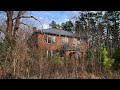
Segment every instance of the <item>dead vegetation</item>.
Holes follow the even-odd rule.
[[[34,46],[30,48],[27,43],[28,38],[30,37],[32,33],[30,30],[30,28],[21,28],[23,29],[18,28],[20,23],[19,21],[20,21],[19,17],[27,18],[25,16],[23,17],[24,12],[22,12],[22,11],[18,13],[18,17],[13,19],[14,20],[18,23],[15,24],[14,31],[16,32],[12,32],[12,28],[14,27],[12,26],[13,22],[12,19],[13,11],[8,11],[7,14],[9,18],[8,17],[7,27],[4,27],[0,28],[0,31],[6,32],[5,35],[9,34],[10,37],[9,37],[5,37],[4,41],[2,42],[0,42],[0,79],[111,79],[111,78],[115,79],[119,79],[120,77],[120,71],[112,71],[112,76],[110,76],[106,73],[101,70],[101,66],[102,67],[100,63],[95,61],[98,59],[98,58],[95,51],[97,48],[98,47],[94,46],[99,44],[91,45],[94,47],[92,52],[93,56],[90,60],[86,60],[86,58],[82,59],[79,65],[77,62],[75,62],[73,63],[65,60],[65,59],[57,57],[59,56],[54,55],[52,59],[48,58],[47,58],[46,54],[45,49],[38,49],[35,47]],[[12,35],[12,33],[13,33],[14,38],[11,37]],[[27,17],[30,18],[32,17]],[[96,42],[98,41],[97,39]]]
[[[45,51],[46,50],[42,49],[41,50],[34,47],[33,48],[29,48],[27,42],[29,35],[31,35],[31,31],[30,33],[29,30],[20,30],[22,31],[18,32],[19,38],[18,36],[15,42],[14,40],[10,42],[7,40],[3,42],[5,43],[1,43],[0,48],[1,46],[0,62],[0,78],[3,79],[103,79],[110,78],[105,74],[101,72],[96,68],[96,71],[93,71],[92,65],[92,61],[88,61],[84,62],[84,66],[82,60],[80,64],[76,62],[74,63],[58,57],[59,56],[55,56],[51,59],[47,58],[46,55]],[[113,78],[120,78],[119,73],[117,72],[115,72],[113,76]],[[16,44],[13,43],[16,42]]]

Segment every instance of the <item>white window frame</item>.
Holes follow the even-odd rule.
[[[79,45],[83,42],[82,41],[81,39],[78,40],[77,38],[77,45]]]
[[[63,43],[68,43],[68,37],[63,37],[62,40]]]
[[[56,42],[56,36],[48,35],[46,35],[47,37],[46,36],[47,40],[46,42],[45,37],[44,35],[44,39],[45,43],[49,43],[47,44],[54,43]],[[51,41],[50,43],[48,41],[48,38],[49,38],[53,39]]]
[[[56,41],[56,36],[52,36],[53,42],[54,44]]]
[[[77,38],[73,38],[73,45],[77,45]]]
[[[49,54],[50,54],[50,58],[54,57],[53,56],[53,51],[51,51],[47,50],[46,54],[47,52],[47,58],[49,58]]]

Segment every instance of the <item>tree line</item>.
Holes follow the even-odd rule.
[[[81,11],[80,13],[79,11],[79,16],[74,17],[74,22],[71,20],[64,22],[60,25],[58,24],[54,21],[51,22],[50,25],[52,28],[59,28],[70,32],[74,31],[76,34],[81,35],[85,35],[87,37],[89,49],[87,53],[88,54],[86,58],[89,57],[89,59],[95,61],[97,58],[101,66],[103,62],[102,59],[104,55],[103,56],[102,50],[105,51],[101,48],[104,48],[108,53],[107,57],[114,59],[114,63],[113,65],[116,69],[120,68],[120,35],[120,11]],[[96,62],[92,63],[95,64],[95,63]],[[109,59],[108,61],[110,61]]]

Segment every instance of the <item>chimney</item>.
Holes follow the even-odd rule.
[[[33,27],[33,32],[34,32],[38,29],[36,27]]]

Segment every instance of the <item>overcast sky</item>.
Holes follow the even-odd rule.
[[[69,18],[70,20],[72,16],[73,17],[79,15],[79,11],[33,11],[29,13],[35,17],[40,20],[43,25],[43,28],[49,28],[49,25],[52,20],[56,21],[57,24],[62,24],[60,23],[65,22],[69,20]],[[34,26],[39,27],[37,28],[41,28],[41,27],[40,23],[33,20],[32,21]]]

